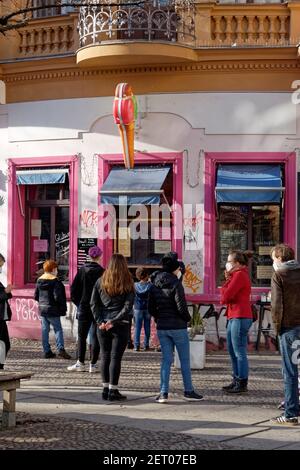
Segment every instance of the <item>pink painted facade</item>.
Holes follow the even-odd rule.
[[[26,261],[25,252],[25,218],[22,214],[22,207],[25,207],[25,188],[21,186],[19,193],[16,178],[16,171],[23,168],[48,167],[58,167],[65,164],[69,169],[70,193],[70,265],[69,270],[71,279],[74,277],[77,269],[77,248],[78,226],[78,188],[79,166],[78,158],[75,156],[62,156],[60,157],[22,158],[9,159],[8,203],[9,207],[8,228],[8,282],[14,285],[12,305],[13,315],[12,320],[9,325],[11,335],[18,337],[22,337],[36,339],[40,339],[40,320],[38,314],[37,303],[33,300],[34,288],[34,284],[25,284],[25,265]],[[66,286],[68,295],[69,292],[69,286]]]
[[[283,164],[285,169],[285,202],[283,242],[290,244],[296,250],[296,194],[297,186],[296,155],[294,152],[290,153],[276,153],[272,152],[252,153],[221,153],[216,152],[205,154],[205,177],[204,228],[204,294],[198,297],[197,300],[205,302],[218,302],[220,297],[218,288],[216,285],[216,208],[215,197],[216,175],[217,165],[220,163],[273,163]],[[258,296],[267,289],[264,288],[253,288],[253,294]]]

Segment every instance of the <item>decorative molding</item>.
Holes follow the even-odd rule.
[[[254,72],[261,71],[277,71],[300,70],[300,62],[296,61],[290,62],[264,62],[250,61],[252,62],[228,63],[203,63],[188,65],[168,65],[150,66],[130,67],[114,69],[100,69],[82,70],[76,69],[60,70],[37,72],[23,72],[11,74],[7,74],[3,73],[0,77],[5,83],[11,83],[40,80],[52,80],[76,78],[91,78],[99,76],[108,76],[152,73],[189,73],[211,71],[225,72],[240,71]]]

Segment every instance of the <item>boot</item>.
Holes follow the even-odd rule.
[[[224,386],[223,385],[222,390],[226,392],[229,390],[232,390],[235,386],[236,385],[237,377],[233,376],[231,384],[227,385],[228,386]]]
[[[102,391],[102,399],[104,400],[108,400],[109,394],[109,389],[108,387],[104,387]]]
[[[247,389],[248,379],[238,379],[237,378],[236,383],[232,389],[227,390],[227,393],[238,394],[245,393],[249,390]]]
[[[109,390],[108,399],[110,401],[119,401],[126,400],[127,398],[127,397],[123,395],[116,389],[111,389]]]

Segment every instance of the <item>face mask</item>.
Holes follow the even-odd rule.
[[[233,267],[233,264],[231,262],[227,262],[225,266],[227,272],[231,271]]]
[[[0,273],[2,273],[2,265],[0,268]]]
[[[180,270],[177,274],[177,278],[180,280],[182,276],[182,272]]]
[[[58,270],[57,269],[53,271],[54,276],[57,276],[58,274]]]
[[[276,271],[278,271],[280,267],[280,265],[276,262],[274,260],[273,265],[273,269]]]

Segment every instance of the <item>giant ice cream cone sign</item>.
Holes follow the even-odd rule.
[[[134,167],[134,141],[135,121],[137,113],[137,103],[131,87],[129,84],[125,83],[117,84],[113,109],[114,121],[118,125],[122,140],[123,148],[123,154],[125,167],[129,169]]]

